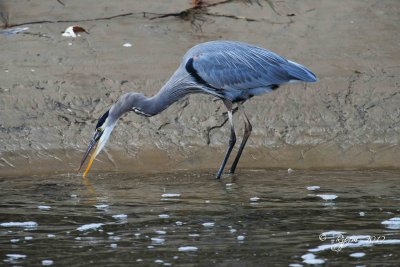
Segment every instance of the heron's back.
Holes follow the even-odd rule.
[[[185,67],[188,72],[194,77],[199,84],[206,85],[210,93],[221,94],[222,92],[230,98],[247,93],[250,95],[258,94],[269,91],[282,84],[294,81],[299,81],[312,82],[316,81],[316,76],[307,68],[295,62],[288,60],[269,50],[242,42],[219,40],[199,44],[191,48],[183,57],[181,67]],[[253,91],[254,93],[246,92]]]

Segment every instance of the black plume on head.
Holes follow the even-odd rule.
[[[102,126],[107,118],[109,114],[109,109],[107,112],[102,115],[98,121],[97,126],[96,124],[96,129]]]

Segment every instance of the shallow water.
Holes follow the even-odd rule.
[[[42,176],[0,178],[0,265],[46,265],[85,266],[91,263],[101,266],[113,265],[146,266],[150,265],[169,266],[294,266],[317,264],[333,266],[371,266],[376,265],[397,266],[400,262],[400,172],[390,171],[337,171],[333,172],[305,171],[289,171],[242,170],[238,174],[215,180],[211,172],[155,174],[146,175],[118,173],[96,174],[85,180],[78,176],[65,174]]]

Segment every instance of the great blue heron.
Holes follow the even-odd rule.
[[[251,124],[243,109],[242,104],[251,97],[276,90],[282,84],[299,81],[314,82],[318,79],[309,69],[295,62],[286,59],[266,49],[242,42],[218,40],[202,43],[193,47],[183,56],[180,66],[155,96],[147,97],[141,93],[133,92],[122,95],[99,119],[92,139],[84,155],[80,165],[80,170],[88,156],[95,147],[83,176],[87,174],[94,160],[106,143],[117,121],[124,113],[132,111],[139,115],[150,117],[160,113],[173,103],[185,96],[194,93],[204,93],[213,95],[222,100],[228,111],[228,115],[231,131],[228,147],[224,158],[215,177],[220,178],[227,161],[236,142],[236,138],[232,114],[233,104],[237,102],[238,108],[243,116],[245,128],[244,135],[236,157],[230,169],[230,173],[234,173],[243,150],[252,130]]]

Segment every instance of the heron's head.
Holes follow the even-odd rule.
[[[103,148],[108,140],[113,129],[116,123],[117,119],[110,115],[110,111],[105,112],[99,119],[94,132],[93,136],[83,157],[81,161],[80,166],[78,171],[81,169],[90,154],[90,159],[83,175],[85,177],[89,170],[94,160],[99,153]]]

